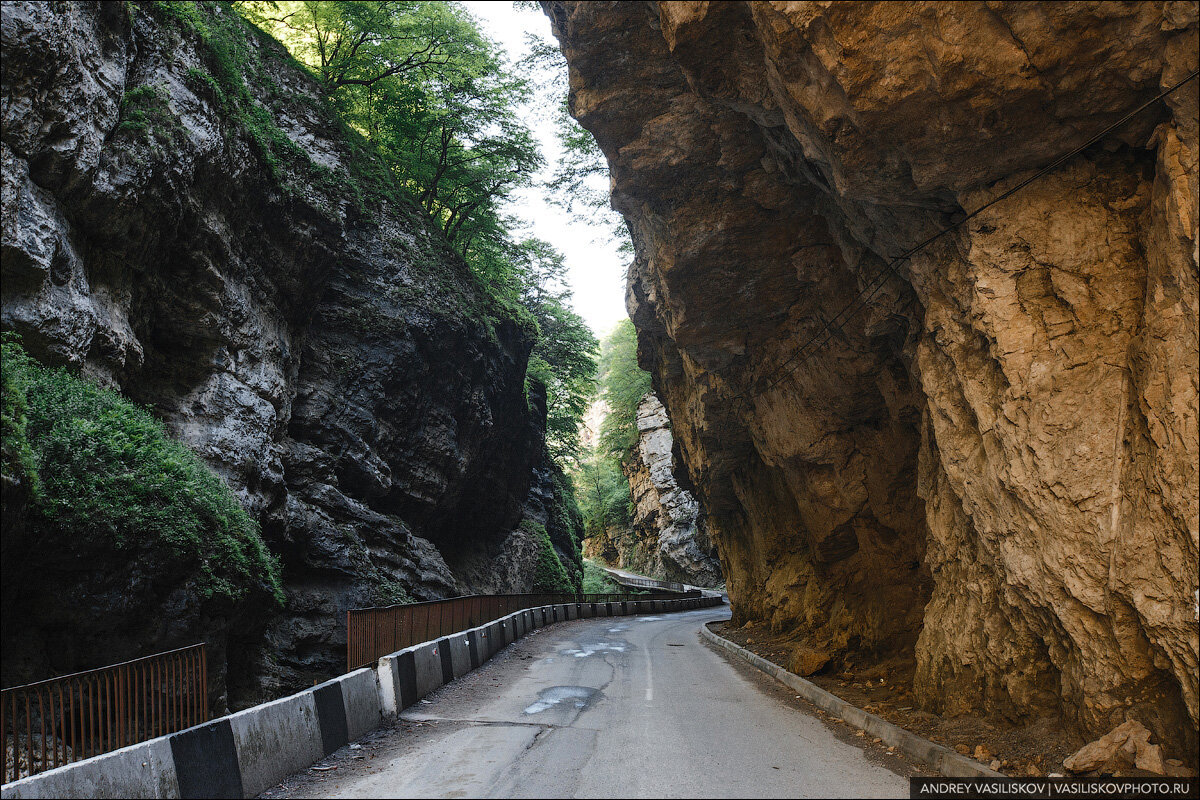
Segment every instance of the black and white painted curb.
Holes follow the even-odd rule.
[[[954,751],[925,739],[855,706],[791,672],[714,633],[705,623],[700,629],[701,636],[721,648],[743,659],[756,668],[783,683],[799,695],[823,710],[880,739],[883,743],[928,766],[947,777],[1005,777],[1004,775]]]
[[[486,624],[382,657],[375,668],[362,668],[299,693],[175,733],[3,785],[1,798],[252,798],[372,730],[438,688],[480,666],[505,647],[536,628],[571,619],[685,611],[722,604],[719,596],[668,600],[559,604],[523,610]]]

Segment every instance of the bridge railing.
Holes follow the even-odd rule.
[[[604,569],[614,581],[627,586],[661,589],[673,593],[687,593],[695,590],[688,590],[686,586],[680,583],[637,577],[628,576],[612,570]]]
[[[5,748],[4,783],[190,727],[208,721],[207,662],[205,647],[202,643],[109,666],[0,690],[0,738]]]
[[[563,603],[596,603],[634,600],[679,599],[679,593],[660,593],[656,594],[520,594],[476,595],[416,603],[347,610],[347,671],[372,664],[384,656],[417,644],[481,625],[523,609]]]

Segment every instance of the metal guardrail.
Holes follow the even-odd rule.
[[[629,586],[662,589],[672,592],[683,593],[696,590],[688,590],[686,586],[680,583],[628,576],[606,568],[605,571],[615,582]]]
[[[0,690],[0,740],[5,746],[4,783],[190,727],[208,720],[206,645],[202,643],[109,666]]]
[[[679,593],[630,595],[626,594],[532,594],[476,595],[418,603],[347,610],[347,672],[371,664],[384,656],[417,644],[481,625],[520,610],[546,605],[566,603],[617,602],[632,600],[677,599]]]

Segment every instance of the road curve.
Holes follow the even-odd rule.
[[[682,613],[578,620],[537,630],[508,648],[478,670],[445,687],[403,713],[399,725],[356,748],[343,749],[323,765],[266,793],[267,798],[517,797],[907,797],[908,780],[867,756],[863,749],[839,739],[826,724],[788,700],[776,684],[705,645],[697,634],[702,623],[729,616],[726,608]]]

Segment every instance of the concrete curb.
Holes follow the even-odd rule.
[[[700,627],[700,636],[745,661],[784,684],[805,699],[822,709],[869,733],[908,756],[932,768],[947,777],[1002,777],[1006,776],[956,752],[927,740],[859,708],[789,671],[712,632],[706,623]]]
[[[381,725],[438,688],[480,666],[511,643],[538,628],[569,619],[689,610],[723,603],[720,598],[706,598],[602,604],[567,603],[522,610],[471,629],[409,647],[380,658],[376,667],[358,669],[307,690],[174,733],[6,784],[0,792],[3,800],[22,798],[82,797],[109,798],[251,798]]]

